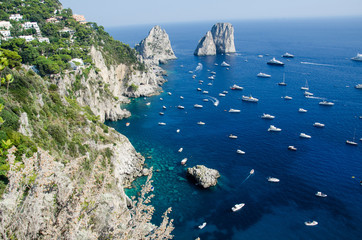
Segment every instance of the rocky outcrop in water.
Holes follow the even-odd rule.
[[[217,170],[205,167],[204,165],[197,165],[195,166],[187,169],[187,172],[190,177],[191,175],[193,179],[200,185],[204,188],[208,188],[216,185],[217,184],[217,180],[220,176],[219,172]]]
[[[137,50],[147,64],[149,62],[156,65],[165,63],[169,60],[176,59],[176,57],[171,46],[170,40],[168,35],[164,29],[157,25],[153,27],[150,31],[148,36],[135,46],[136,52]]]
[[[196,49],[193,55],[199,56],[214,55],[218,54],[231,53],[235,53],[234,34],[234,29],[231,23],[218,23],[212,26],[211,31],[208,31],[206,35],[200,40]]]

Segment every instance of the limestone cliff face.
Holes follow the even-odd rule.
[[[170,40],[168,35],[164,29],[157,25],[152,28],[149,33],[148,36],[135,46],[135,48],[139,53],[142,57],[145,62],[149,62],[156,65],[167,62],[169,60],[176,59],[176,57],[171,46]]]
[[[231,23],[218,23],[212,26],[211,31],[208,31],[206,35],[200,40],[198,45],[194,53],[194,55],[198,56],[213,55],[227,53],[235,53],[234,34],[234,29]]]

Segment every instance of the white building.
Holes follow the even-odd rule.
[[[10,22],[8,21],[0,21],[0,29],[4,29],[9,30],[12,26]]]
[[[45,42],[50,43],[49,38],[45,37],[39,37],[37,38],[39,42]]]
[[[37,23],[38,22],[25,22],[23,25],[23,27],[25,30],[33,28],[37,31],[39,30],[40,31],[39,27]]]
[[[32,35],[29,35],[25,36],[19,36],[19,38],[21,38],[25,39],[26,42],[29,42],[35,40],[35,39]]]
[[[9,18],[9,20],[13,20],[18,21],[23,19],[23,16],[19,14],[11,14]]]
[[[7,38],[5,37],[10,37],[11,35],[11,34],[10,30],[0,30],[0,34],[4,37]]]

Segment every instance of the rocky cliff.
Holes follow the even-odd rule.
[[[151,63],[157,65],[161,63],[165,63],[169,60],[176,59],[176,57],[171,46],[170,40],[168,35],[164,29],[157,25],[152,28],[149,33],[148,36],[135,46],[135,48],[139,53],[142,57],[143,60],[147,63]]]
[[[207,32],[207,33],[199,42],[193,55],[199,56],[214,55],[218,54],[231,53],[235,53],[234,34],[234,29],[231,23],[218,23],[212,26],[212,30]]]

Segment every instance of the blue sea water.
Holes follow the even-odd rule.
[[[131,111],[132,117],[121,121],[105,123],[128,137],[138,152],[153,158],[146,160],[146,165],[155,167],[154,176],[155,197],[152,202],[157,210],[153,221],[158,224],[162,213],[171,205],[175,228],[174,233],[176,239],[254,239],[362,239],[362,186],[358,183],[362,178],[362,124],[362,91],[353,87],[362,81],[362,63],[351,61],[351,57],[362,51],[362,19],[336,19],[253,21],[233,22],[237,54],[202,57],[192,56],[199,39],[211,28],[213,22],[162,25],[168,33],[175,53],[178,59],[162,66],[168,71],[167,81],[163,87],[164,91],[161,95],[147,98],[134,99],[131,104],[123,106]],[[221,177],[216,187],[204,191],[186,179],[186,168],[199,164],[219,170]],[[115,38],[133,46],[145,37],[152,26],[138,26],[108,29]],[[306,80],[316,99],[305,98],[300,88],[305,85]],[[258,104],[242,102],[241,96],[251,94],[259,99]],[[285,67],[270,66],[265,63],[273,57],[285,62]],[[195,69],[200,62],[204,69],[195,73],[197,76],[194,80],[188,71]],[[214,97],[221,101],[217,107],[201,99]],[[230,207],[242,202],[246,204],[239,212],[232,212]],[[354,137],[354,131],[359,147],[347,145],[345,141]],[[331,107],[319,106],[321,99],[332,101],[336,104]],[[297,56],[289,61],[280,57],[286,51]],[[267,132],[270,124],[283,128],[281,132]],[[260,119],[263,112],[277,116],[272,120]],[[244,87],[243,91],[233,91],[229,89],[234,83]],[[320,223],[314,227],[305,226],[304,221],[315,220]],[[271,74],[271,78],[264,79],[255,77],[260,72]],[[267,176],[279,177],[280,183],[267,182]],[[328,194],[328,198],[319,198],[314,195],[318,191]],[[313,128],[313,122],[325,123],[325,128]],[[283,87],[276,85],[282,80],[284,72],[287,86]],[[312,139],[303,139],[298,136],[302,132],[311,135]],[[286,149],[290,144],[299,148],[295,153]],[[210,71],[216,71],[215,81],[209,80]],[[229,69],[219,66],[224,60],[231,65]],[[228,113],[229,108],[241,109],[241,113]],[[187,166],[180,166],[180,160],[188,158]],[[218,96],[224,89],[230,92],[224,97]],[[203,104],[203,109],[194,109],[193,104]],[[237,148],[246,151],[245,155],[236,154]],[[196,227],[206,221],[206,227],[201,230]],[[244,182],[252,168],[256,172]],[[134,182],[136,190],[142,182],[140,179]],[[294,98],[289,101],[282,99],[286,94]],[[306,108],[308,113],[298,113],[299,108]],[[197,88],[209,91],[207,95],[200,93]],[[237,135],[238,139],[228,139],[229,134]],[[157,124],[162,121],[168,125],[162,127]],[[204,121],[205,125],[197,125],[197,121]],[[183,105],[186,109],[178,109],[177,105]],[[182,153],[177,152],[180,147],[184,149]],[[316,63],[306,65],[300,62]],[[131,122],[127,128],[125,122]],[[165,114],[159,115],[162,110]]]

